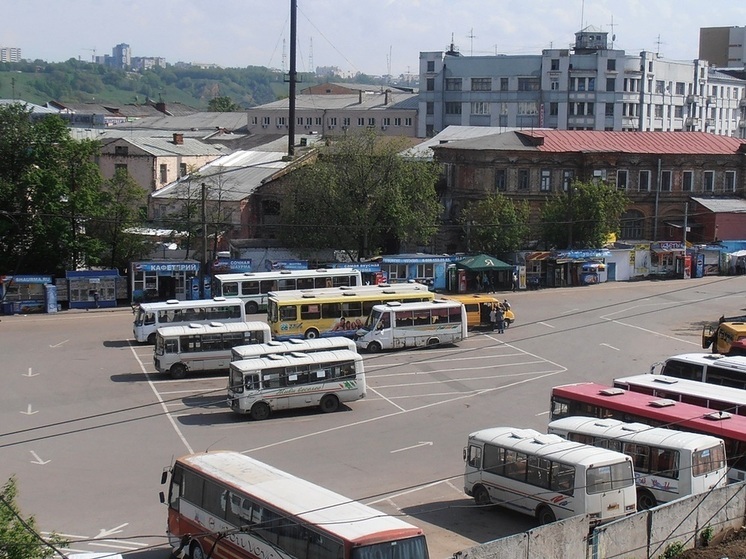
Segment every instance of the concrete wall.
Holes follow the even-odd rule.
[[[686,549],[701,547],[703,531],[711,528],[715,542],[727,533],[737,530],[744,525],[746,514],[746,481],[717,489],[709,493],[684,498],[595,528],[589,539],[589,523],[585,516],[571,518],[525,532],[470,548],[454,554],[455,559],[485,559],[499,557],[522,559],[585,558],[589,559],[622,558],[629,559],[638,558],[661,557],[669,546],[678,542]]]

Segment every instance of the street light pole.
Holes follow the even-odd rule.
[[[199,282],[199,295],[201,299],[205,299],[205,274],[207,263],[207,231],[206,208],[206,185],[203,181],[201,184],[201,214],[202,236],[202,256],[200,265]]]

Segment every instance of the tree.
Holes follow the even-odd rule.
[[[528,203],[524,201],[515,203],[499,193],[494,193],[484,199],[468,203],[462,210],[457,221],[464,227],[469,251],[497,254],[514,251],[523,247],[529,232],[528,221],[529,213]]]
[[[228,112],[239,111],[242,109],[236,104],[235,104],[231,98],[226,96],[219,96],[221,97],[216,97],[210,100],[208,104],[208,112]]]
[[[2,488],[0,495],[0,557],[4,559],[45,559],[54,555],[60,548],[67,546],[67,541],[53,533],[47,540],[40,536],[36,528],[35,518],[31,517],[24,519],[16,502],[17,488],[15,477],[11,477]]]
[[[424,244],[436,233],[441,210],[435,189],[439,171],[435,163],[407,160],[399,154],[405,149],[400,139],[385,141],[374,130],[356,134],[346,134],[321,149],[316,162],[300,168],[289,176],[280,197],[280,238],[289,246],[312,249],[331,247],[347,251],[351,257],[365,258],[383,251],[396,252],[402,242]]]
[[[629,203],[627,196],[621,191],[601,181],[582,182],[574,180],[568,191],[547,200],[541,215],[543,236],[548,245],[557,248],[599,248],[606,243],[610,234],[619,231],[621,217]]]
[[[152,252],[152,242],[144,241],[142,236],[126,231],[129,229],[142,226],[145,220],[144,208],[147,203],[147,192],[123,170],[117,170],[114,177],[104,182],[100,196],[101,215],[92,221],[90,229],[92,234],[102,245],[95,261],[92,256],[90,264],[99,263],[110,268],[126,269],[131,261],[143,258]]]
[[[94,161],[99,149],[98,142],[73,140],[64,122],[58,116],[49,116],[39,120],[32,120],[30,111],[19,103],[0,107],[0,208],[4,208],[0,220],[0,270],[18,270],[21,266],[36,273],[61,273],[69,269],[74,269],[96,250],[98,244],[85,231],[86,220],[99,212],[98,198],[101,182],[100,172]]]

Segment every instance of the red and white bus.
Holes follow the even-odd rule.
[[[177,459],[171,470],[168,498],[168,520],[167,533],[175,554],[186,552],[191,559],[289,559],[428,559],[426,539],[422,530],[406,522],[237,452],[217,451],[190,455]],[[162,484],[167,481],[167,472],[163,473]]]
[[[728,477],[731,482],[746,481],[746,417],[656,396],[629,391],[619,388],[589,382],[553,387],[551,396],[550,421],[570,416],[583,416],[601,418],[611,418],[626,422],[640,422],[655,427],[664,427],[716,436],[724,441],[729,469]]]

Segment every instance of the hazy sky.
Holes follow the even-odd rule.
[[[297,70],[303,72],[319,66],[335,66],[346,72],[374,74],[417,72],[419,51],[444,51],[452,39],[462,54],[539,54],[543,48],[569,47],[580,27],[592,25],[617,36],[613,46],[635,54],[642,50],[658,52],[668,59],[691,60],[698,56],[699,27],[746,26],[746,3],[742,0],[310,0],[297,0]],[[290,0],[0,0],[0,46],[21,48],[23,58],[62,61],[72,58],[91,60],[94,48],[97,55],[110,54],[116,44],[129,43],[133,56],[161,56],[170,64],[178,61],[215,63],[225,67],[264,66],[288,70],[290,54]]]

